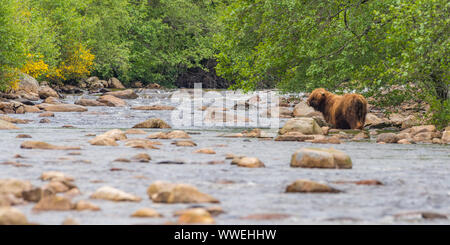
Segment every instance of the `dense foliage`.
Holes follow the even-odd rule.
[[[75,83],[93,74],[105,79],[115,76],[125,83],[139,81],[145,84],[154,82],[171,87],[178,77],[189,68],[202,67],[202,61],[214,58],[218,60],[217,73],[235,84],[232,87],[246,90],[277,87],[285,91],[308,91],[320,87],[342,92],[355,90],[378,99],[378,103],[385,105],[396,105],[405,100],[413,99],[428,102],[435,123],[445,125],[450,121],[449,82],[449,24],[450,2],[443,0],[386,0],[380,1],[366,0],[149,0],[0,0],[0,90],[17,86],[17,74],[23,72],[39,79],[55,83]]]
[[[0,15],[1,60],[2,78],[0,82],[6,88],[13,75],[21,71],[39,79],[57,83],[75,83],[90,75],[96,75],[102,78],[118,77],[122,82],[139,81],[146,83],[159,83],[170,87],[181,72],[191,67],[200,66],[200,60],[213,58],[212,29],[214,29],[215,7],[213,1],[193,0],[69,0],[1,0]]]

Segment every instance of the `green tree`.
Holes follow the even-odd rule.
[[[15,86],[18,73],[17,70],[23,63],[25,58],[23,43],[24,34],[20,27],[18,17],[14,15],[18,7],[15,0],[0,0],[0,90],[6,90],[11,86]]]
[[[173,86],[173,83],[180,73],[191,67],[199,66],[202,59],[213,57],[212,32],[214,25],[215,8],[211,1],[195,0],[161,0],[157,1],[133,1],[132,7],[130,13],[133,17],[133,21],[129,36],[133,40],[130,59],[132,79],[141,81],[146,83],[155,82],[168,86]]]
[[[129,37],[129,31],[131,27],[131,17],[129,11],[129,4],[127,0],[91,0],[86,8],[85,15],[88,23],[85,26],[83,32],[86,33],[84,39],[88,46],[92,48],[92,51],[95,55],[94,73],[99,76],[105,78],[116,77],[123,81],[129,81],[130,61],[129,62],[130,53],[130,48],[132,41]]]

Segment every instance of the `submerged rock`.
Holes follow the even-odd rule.
[[[150,155],[149,155],[145,153],[141,153],[139,154],[138,154],[133,157],[132,156],[132,160],[140,162],[149,162],[151,159]]]
[[[100,209],[100,207],[96,205],[84,200],[79,200],[75,205],[74,209],[77,211],[86,211],[84,210],[93,211],[99,211]]]
[[[211,196],[207,194],[203,193],[199,191],[193,186],[185,184],[177,184],[159,181],[157,181],[150,185],[147,191],[148,195],[153,202],[160,203],[219,203],[219,201]]]
[[[11,123],[0,119],[0,130],[14,130],[21,129],[19,128],[15,125]]]
[[[189,140],[180,140],[170,143],[180,147],[194,147],[198,145],[194,142]]]
[[[125,146],[142,149],[160,149],[154,145],[161,145],[161,143],[160,142],[156,142],[144,139],[129,139],[125,142]]]
[[[308,180],[298,180],[286,187],[286,192],[289,193],[293,192],[314,193],[336,193],[340,192],[340,191],[331,187],[327,185],[312,181]]]
[[[162,215],[155,210],[151,208],[143,208],[134,212],[131,216],[131,217],[146,218],[156,218],[163,217]]]
[[[67,218],[63,221],[61,225],[80,225],[80,223],[75,219],[68,217],[70,218]]]
[[[125,131],[125,134],[145,134],[148,132],[143,131],[145,130],[137,129],[129,129]]]
[[[87,99],[79,99],[79,100],[74,103],[74,104],[82,106],[106,106],[106,104],[95,100]]]
[[[93,139],[88,142],[92,145],[105,146],[118,146],[118,144],[115,139],[104,135],[100,135],[98,136],[97,136]]]
[[[216,154],[216,152],[212,149],[207,148],[204,148],[196,150],[195,149],[194,153],[203,154]]]
[[[95,199],[100,199],[114,201],[118,202],[119,201],[123,201],[140,202],[142,199],[139,197],[108,186],[104,186],[96,190],[90,197],[90,198]]]
[[[32,121],[30,120],[25,120],[14,118],[13,118],[5,115],[0,117],[0,120],[2,120],[15,124],[26,124]]]
[[[126,133],[121,130],[117,129],[113,129],[113,130],[108,131],[101,135],[106,136],[112,138],[117,141],[126,140],[127,138]]]
[[[79,147],[62,146],[58,146],[43,142],[35,141],[26,141],[22,143],[20,147],[26,149],[35,149],[54,150],[81,150],[81,148]]]
[[[55,117],[55,114],[52,112],[44,112],[40,114],[39,113],[39,117]]]
[[[184,210],[182,214],[178,217],[177,224],[215,224],[214,218],[212,216],[208,211],[202,208],[191,208],[193,209]]]
[[[55,112],[84,112],[89,110],[85,107],[79,105],[69,104],[40,104],[39,107],[46,111]]]
[[[291,162],[291,167],[314,168],[332,168],[347,169],[352,168],[352,162],[350,157],[345,153],[341,151],[336,150],[332,148],[328,149],[320,148],[303,148],[298,150],[292,155]]]
[[[149,135],[147,138],[152,139],[188,139],[192,138],[185,132],[180,130],[173,130],[175,131],[167,132],[160,132]]]
[[[308,135],[322,135],[323,133],[322,129],[321,128],[313,118],[295,118],[288,120],[284,126],[279,131],[280,135],[283,135],[290,132],[297,132]]]
[[[174,106],[160,105],[153,105],[149,106],[137,106],[130,108],[133,110],[175,110],[175,108]]]
[[[302,142],[308,140],[312,140],[316,137],[313,135],[306,135],[300,132],[288,132],[284,134],[276,137],[278,138],[275,138],[275,141],[297,141]]]
[[[132,89],[128,89],[126,90],[110,92],[107,92],[106,95],[109,96],[113,96],[117,98],[124,99],[134,99],[138,98],[138,95]]]
[[[74,178],[66,175],[64,173],[55,171],[48,171],[42,173],[40,179],[44,181],[50,181],[54,180],[63,181],[74,181]]]
[[[132,128],[171,128],[166,122],[160,119],[156,118],[152,118],[138,124],[137,124]]]
[[[107,106],[112,107],[123,107],[127,105],[127,103],[123,100],[114,96],[110,95],[103,95],[96,100],[101,103],[102,103]]]

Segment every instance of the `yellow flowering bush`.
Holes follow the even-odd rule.
[[[49,69],[49,66],[42,60],[40,55],[36,55],[28,54],[27,57],[28,58],[26,64],[22,67],[21,71],[35,78],[37,78],[43,75],[48,73]]]
[[[66,59],[60,63],[59,67],[50,72],[49,77],[50,77],[56,80],[73,80],[83,78],[89,75],[93,67],[93,63],[95,56],[89,52],[91,51],[85,48],[82,44],[77,44],[72,51],[68,52]]]

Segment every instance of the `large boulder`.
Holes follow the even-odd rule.
[[[381,128],[389,126],[390,124],[387,119],[382,119],[378,117],[375,114],[371,113],[367,113],[366,117],[365,124],[366,127],[375,128]]]
[[[103,103],[95,100],[89,99],[79,99],[79,100],[74,103],[74,104],[84,106],[107,106]]]
[[[153,105],[149,106],[137,106],[130,108],[133,110],[173,110],[177,109],[173,106],[161,105]]]
[[[108,80],[108,84],[110,88],[119,89],[125,89],[125,87],[118,79],[113,77]]]
[[[121,99],[134,99],[138,98],[138,95],[132,89],[128,89],[126,90],[110,92],[106,93],[106,95],[109,95],[114,96]]]
[[[38,81],[34,78],[24,73],[23,72],[20,76],[19,86],[18,90],[20,91],[24,91],[28,93],[33,93],[37,94],[39,90],[39,85]]]
[[[164,182],[160,181],[157,181],[151,184],[147,190],[147,194],[153,202],[158,203],[218,203],[219,201],[211,196],[207,194],[203,193],[199,191],[193,186],[185,184],[177,184]]]
[[[127,105],[127,103],[123,100],[115,96],[109,95],[103,95],[97,99],[97,101],[106,105],[106,106],[113,107],[123,107]]]
[[[24,114],[25,112],[25,105],[19,102],[15,101],[10,101],[8,102],[0,102],[0,113],[11,114]]]
[[[332,148],[327,149],[321,148],[303,148],[298,150],[292,155],[291,162],[291,167],[314,168],[330,168],[347,169],[352,168],[352,162],[350,157],[345,153],[341,151],[336,150]]]
[[[313,110],[315,109],[313,108],[308,105],[303,101],[302,101],[296,105],[293,112],[294,117],[312,117],[321,115],[321,113],[317,111]]]
[[[133,128],[171,128],[166,122],[160,119],[156,118],[152,118],[145,121],[135,125]]]
[[[303,134],[310,135],[322,135],[323,133],[322,129],[321,128],[313,118],[301,117],[299,118],[294,118],[287,121],[283,127],[279,130],[279,134],[283,135],[289,132],[299,132]]]
[[[445,144],[450,144],[450,128],[448,131],[447,129],[443,132],[442,137],[442,142]]]
[[[45,99],[49,97],[59,98],[59,96],[57,92],[48,86],[42,86],[40,87],[38,92],[39,96],[41,99]]]

